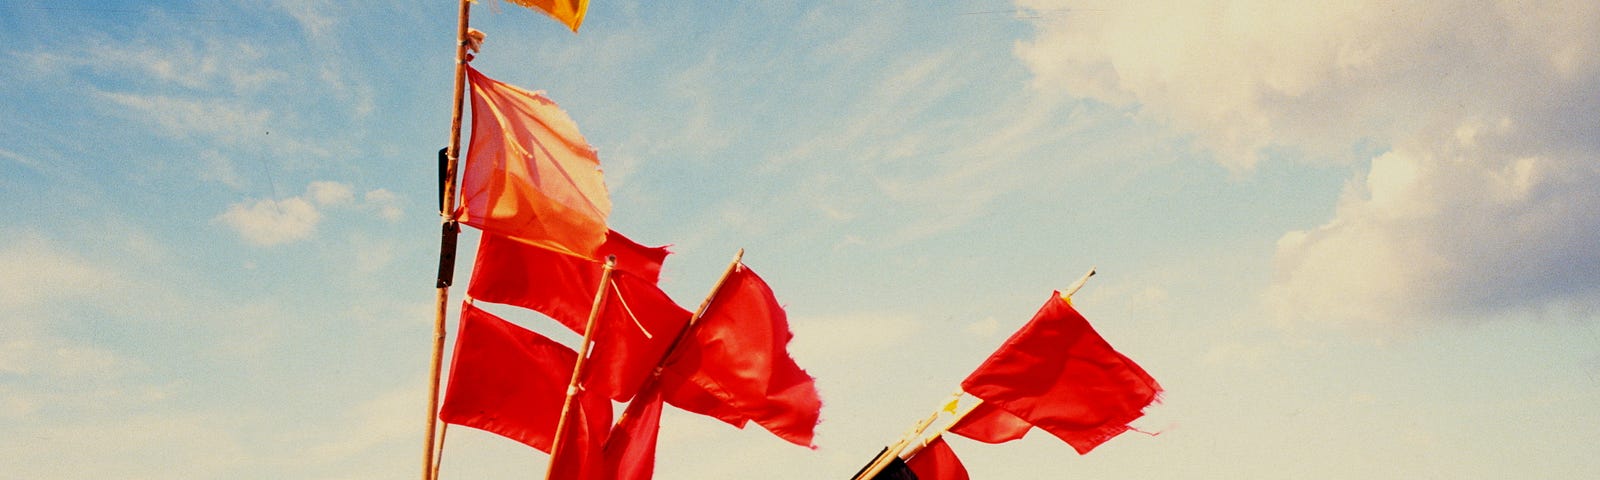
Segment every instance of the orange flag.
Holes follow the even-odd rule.
[[[1162,387],[1139,366],[1112,348],[1057,291],[1028,323],[1011,337],[962,383],[963,390],[984,401],[980,408],[992,406],[1005,412],[982,416],[1000,424],[983,425],[979,422],[971,422],[951,431],[980,440],[991,442],[1022,433],[1017,428],[1021,421],[1051,433],[1072,446],[1082,455],[1105,441],[1128,430],[1128,423],[1142,416],[1144,408],[1156,401]]]
[[[472,132],[461,181],[462,203],[455,216],[461,223],[554,251],[594,259],[607,234],[606,220],[611,207],[596,151],[588,144],[566,113],[540,92],[531,92],[488,78],[468,65],[472,105]]]
[[[588,0],[508,0],[507,1],[533,9],[538,10],[550,16],[554,19],[568,26],[573,32],[577,32],[586,12]]]

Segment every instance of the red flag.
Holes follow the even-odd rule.
[[[488,78],[469,66],[465,68],[471,85],[472,131],[461,183],[462,203],[456,215],[459,222],[548,249],[593,258],[606,236],[606,218],[611,207],[595,150],[589,146],[567,114],[540,92],[531,92]]]
[[[933,440],[911,458],[905,461],[906,465],[916,476],[917,480],[969,480],[970,478],[964,466],[942,437]]]
[[[606,471],[611,474],[611,480],[648,480],[652,478],[663,402],[660,389],[656,387],[646,387],[629,405],[604,445],[604,458]]]
[[[781,438],[803,446],[810,446],[819,417],[821,403],[812,378],[793,361],[786,348],[792,336],[783,310],[765,282],[742,263],[731,272],[685,343],[670,361],[667,367],[725,402],[743,416],[749,418]]]
[[[558,457],[549,459],[552,464],[549,478],[564,479],[596,479],[605,478],[603,448],[607,433],[611,426],[610,403],[603,395],[595,395],[591,392],[578,391],[573,402],[573,409]]]
[[[540,11],[569,27],[573,32],[577,32],[586,12],[588,0],[507,0],[514,3]]]
[[[709,392],[704,388],[690,380],[685,374],[671,368],[667,368],[662,371],[658,381],[665,402],[686,411],[715,418],[742,430],[749,421],[749,417],[721,398]]]
[[[978,441],[994,444],[1002,443],[1023,438],[1032,425],[1025,420],[1011,414],[991,403],[984,402],[979,404],[951,427],[950,432]]]
[[[617,256],[618,262],[603,309],[588,367],[591,388],[604,389],[607,395],[618,401],[628,401],[655,367],[674,338],[692,314],[679,306],[654,284],[667,252],[664,247],[644,247],[612,231],[599,252]],[[525,307],[547,315],[576,332],[583,332],[603,270],[600,263],[547,250],[486,233],[481,240],[467,295],[479,300]]]
[[[505,321],[469,304],[464,303],[444,401],[438,414],[441,421],[490,431],[548,453],[576,358],[572,350],[538,334]],[[602,396],[592,396],[598,400],[583,401],[582,408],[588,412],[587,428],[604,432],[610,424],[610,403]]]
[[[1143,415],[1143,409],[1156,400],[1160,387],[1142,368],[1112,348],[1057,291],[1030,321],[1010,338],[961,384],[966,392],[1062,439],[1082,454],[1129,428],[1127,424]]]

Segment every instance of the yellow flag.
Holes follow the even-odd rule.
[[[577,32],[586,12],[588,0],[506,0],[506,1],[541,11],[569,27],[573,32]]]

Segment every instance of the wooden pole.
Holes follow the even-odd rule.
[[[434,470],[435,432],[437,426],[437,415],[447,312],[449,286],[447,268],[453,271],[456,237],[459,231],[451,217],[456,201],[455,171],[458,163],[462,124],[466,54],[468,43],[468,25],[471,0],[460,0],[458,10],[458,43],[456,51],[450,142],[446,152],[446,164],[443,181],[441,211],[442,220],[440,262],[440,270],[436,283],[436,303],[424,452],[422,467],[422,480],[435,480]]]
[[[572,405],[579,390],[589,350],[607,294],[610,289],[610,280],[616,264],[616,255],[607,255],[600,280],[586,325],[584,335],[577,356],[549,453],[550,458],[545,479],[552,478],[559,453],[563,444],[563,436],[568,426]]]
[[[740,266],[744,251],[741,247],[737,252],[726,269],[713,286],[711,290],[693,314],[687,323],[679,332],[664,352],[650,381],[653,383],[658,381],[662,367],[668,364],[672,356],[682,341],[690,334],[691,330],[699,321],[715,298],[730,275]]]
[[[983,400],[973,396],[977,403],[970,407],[953,416],[951,420],[945,425],[904,452],[901,459],[908,459],[914,456],[929,444],[938,439],[980,406]]]
[[[856,476],[853,480],[870,480],[879,473],[892,462],[893,457],[900,456],[904,458],[909,458],[917,453],[928,444],[934,441],[973,411],[981,404],[982,399],[977,399],[978,403],[954,416],[950,422],[928,437],[917,443],[915,447],[908,451],[904,449],[925,431],[926,427],[934,421],[943,408],[935,412],[912,428],[910,432],[888,448],[866,468]],[[1069,298],[1082,288],[1096,272],[1096,268],[1092,268],[1060,294],[1064,298]],[[965,392],[957,391],[955,396],[960,397]],[[899,455],[905,450],[905,455]]]
[[[940,412],[945,410],[941,408],[917,422],[893,444],[886,448],[852,479],[857,480],[870,480],[892,463],[893,458],[897,457],[901,451],[915,439],[919,437],[937,418]],[[964,393],[959,390],[953,394],[952,400],[959,397]],[[941,405],[949,404],[948,401]]]
[[[714,299],[729,276],[740,266],[744,251],[741,247],[736,253],[729,265],[713,286],[710,292],[698,307],[684,327],[679,330],[677,334],[662,355],[653,372],[641,385],[639,392],[645,392],[651,388],[659,388],[659,380],[664,367],[668,364],[673,354],[684,339],[690,334],[691,330],[698,322]],[[614,424],[620,425],[623,419],[619,417]]]
[[[449,423],[440,424],[438,439],[438,445],[435,456],[431,474],[434,479],[438,478],[440,469],[442,464],[442,457],[444,450],[447,432]]]

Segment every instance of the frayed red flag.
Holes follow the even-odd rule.
[[[792,337],[784,312],[767,284],[749,268],[741,264],[736,266],[713,297],[703,316],[668,364],[667,369],[704,389],[746,418],[755,422],[779,437],[802,446],[810,446],[820,414],[821,403],[812,377],[797,365],[788,352],[787,345]]]
[[[1129,429],[1128,424],[1143,415],[1143,409],[1156,400],[1161,388],[1142,368],[1112,348],[1057,291],[1028,323],[1012,336],[961,384],[966,392],[1032,425],[1051,433],[1074,447],[1082,455],[1105,441]]]

